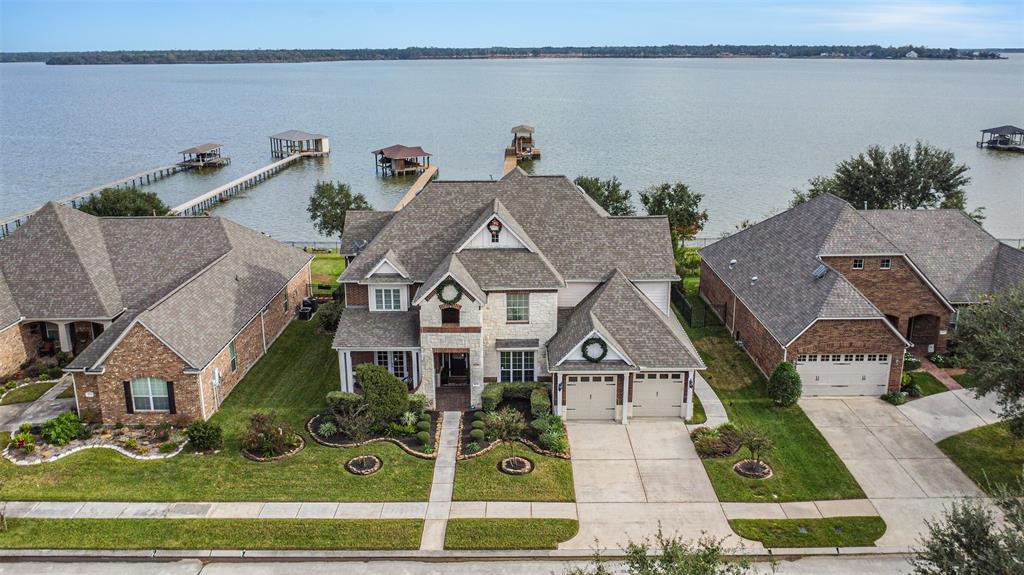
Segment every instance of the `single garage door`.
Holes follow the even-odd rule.
[[[683,390],[683,373],[640,373],[635,375],[632,393],[632,417],[682,417]]]
[[[583,420],[609,420],[615,418],[616,396],[616,375],[567,375],[564,379],[566,390],[566,419]]]
[[[802,382],[804,396],[879,396],[886,392],[891,360],[890,354],[808,354],[798,356],[796,366]]]

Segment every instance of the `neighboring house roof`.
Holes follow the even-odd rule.
[[[363,349],[374,350],[384,348],[420,348],[419,333],[419,311],[393,312],[372,312],[365,309],[347,308],[342,314],[331,346],[336,349]]]
[[[674,317],[667,316],[655,307],[645,295],[619,270],[615,269],[604,281],[579,303],[547,344],[550,370],[555,371],[572,367],[571,362],[563,362],[561,366],[556,365],[592,332],[597,331],[613,346],[624,354],[634,369],[704,369],[703,363],[691,346],[685,333]],[[587,369],[601,369],[601,363],[585,362]]]
[[[9,314],[4,301],[12,301],[21,317],[38,320],[116,320],[69,365],[70,369],[93,367],[131,322],[138,320],[195,368],[202,367],[308,263],[311,256],[222,218],[98,218],[53,202],[44,206],[12,236],[0,242],[0,319]]]
[[[1013,286],[1021,284],[1024,277],[1024,251],[1012,247],[1002,243],[1000,243],[996,259],[995,271],[993,275],[992,287],[993,291],[1000,291],[1005,290]]]
[[[341,256],[353,256],[361,252],[391,219],[395,212],[375,212],[367,210],[352,210],[345,214],[345,229],[341,234]]]
[[[462,244],[476,224],[491,214],[496,204],[505,211],[563,279],[598,281],[605,277],[609,269],[617,266],[632,280],[674,279],[676,274],[667,219],[663,217],[614,218],[595,207],[588,197],[564,176],[529,176],[517,168],[498,181],[432,181],[409,203],[389,218],[372,240],[352,261],[340,278],[342,282],[356,282],[389,250],[394,250],[406,265],[414,282],[423,282],[434,274],[443,260]],[[347,224],[342,243],[361,238],[350,235]],[[348,217],[360,212],[349,212]]]

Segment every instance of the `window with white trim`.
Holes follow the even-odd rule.
[[[864,361],[865,360],[865,356],[862,354],[856,354],[855,357],[855,361],[860,362]]]
[[[229,354],[230,366],[231,372],[236,371],[237,367],[237,353],[235,341],[231,341],[228,346]]]
[[[852,265],[852,269],[859,270],[864,268],[864,260],[860,258],[854,258],[853,261]]]
[[[815,362],[818,360],[818,356],[815,354],[812,354],[808,355],[807,360],[809,362]]]
[[[374,288],[375,309],[379,311],[401,311],[401,288]]]
[[[529,321],[529,293],[508,293],[506,296],[506,318],[507,322],[522,322],[524,323]]]
[[[169,399],[168,386],[167,382],[159,378],[147,377],[140,377],[131,381],[131,389],[134,411],[169,411]]]
[[[505,382],[524,382],[535,381],[535,355],[533,351],[504,351],[500,353],[500,381]]]
[[[407,376],[405,352],[399,351],[377,351],[375,354],[375,363],[380,366],[385,368],[399,379],[403,379]]]
[[[880,261],[880,269],[887,270],[891,269],[891,258],[882,258]]]
[[[845,354],[843,360],[845,362],[852,362],[854,359],[854,355],[852,354]]]

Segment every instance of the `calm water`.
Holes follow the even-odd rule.
[[[979,150],[973,145],[981,128],[1010,123],[1024,125],[1024,59],[1019,54],[1009,61],[981,62],[750,60],[571,60],[366,62],[278,65],[48,67],[39,63],[0,65],[0,215],[14,212],[151,167],[177,161],[177,151],[207,141],[222,143],[233,164],[216,172],[179,174],[150,187],[171,206],[270,162],[268,134],[292,128],[329,134],[333,155],[321,161],[307,160],[219,208],[217,213],[289,241],[316,238],[304,208],[315,181],[341,179],[365,194],[378,209],[390,209],[413,180],[375,177],[370,150],[397,143],[422,146],[433,153],[442,177],[452,179],[498,178],[511,125],[532,122],[544,158],[533,166],[535,173],[619,177],[630,190],[667,180],[682,180],[704,195],[711,219],[703,235],[715,236],[745,218],[758,219],[787,205],[792,189],[873,143],[886,145],[923,139],[953,152],[970,167],[969,205],[987,207],[986,228],[998,237],[1024,238],[1024,157]]]

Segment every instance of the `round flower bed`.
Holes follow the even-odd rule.
[[[363,476],[372,474],[378,471],[382,468],[383,463],[380,458],[374,455],[361,455],[353,458],[347,461],[344,466],[347,471],[355,475],[359,475]]]
[[[529,459],[524,457],[516,456],[502,459],[498,465],[498,469],[503,473],[510,475],[525,475],[531,473],[534,468],[534,463]]]
[[[250,452],[244,449],[241,450],[243,456],[255,462],[268,462],[280,460],[294,455],[300,452],[305,446],[305,440],[299,435],[297,435],[298,442],[291,450],[274,456],[261,456]]]
[[[738,474],[744,477],[754,479],[767,479],[773,475],[772,469],[765,462],[748,459],[742,459],[733,466],[733,470]]]

